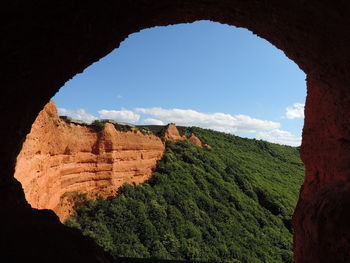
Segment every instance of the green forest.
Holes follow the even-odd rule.
[[[75,193],[75,212],[64,224],[80,229],[83,234],[92,238],[115,258],[126,257],[189,260],[232,263],[252,263],[265,262],[269,263],[292,262],[292,230],[291,218],[304,176],[304,167],[299,157],[298,148],[279,145],[253,139],[248,139],[201,128],[192,127],[184,130],[185,135],[193,133],[204,143],[209,144],[212,149],[197,147],[187,141],[167,142],[167,149],[163,159],[159,161],[151,179],[138,186],[125,184],[119,190],[118,198],[90,200],[83,194]]]

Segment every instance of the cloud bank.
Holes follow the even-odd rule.
[[[164,125],[166,124],[162,121],[157,119],[147,118],[148,119],[144,119],[143,122],[144,124],[151,125]]]
[[[98,111],[99,115],[99,117],[97,117],[88,113],[83,109],[74,110],[70,110],[63,108],[58,108],[58,114],[61,115],[65,115],[70,117],[76,120],[81,120],[86,122],[89,123],[97,119],[111,119],[120,122],[125,122],[132,123],[136,122],[140,119],[140,115],[132,111],[126,110],[118,110],[120,111],[112,110],[102,110]]]
[[[74,110],[70,110],[62,108],[58,108],[59,115],[66,115],[78,120],[82,120],[88,122],[98,119],[112,119],[119,122],[136,123],[151,125],[164,125],[168,123],[175,123],[181,126],[196,126],[215,130],[228,133],[241,135],[250,134],[249,137],[253,137],[275,143],[296,146],[301,145],[301,137],[297,137],[288,131],[282,130],[279,122],[257,119],[250,116],[241,114],[233,115],[222,113],[206,113],[200,112],[190,109],[164,109],[159,107],[157,108],[136,108],[133,110],[105,110],[105,109],[98,111],[99,116],[97,117],[88,113],[83,109]],[[286,113],[286,118],[291,119],[303,117],[303,112],[304,104],[297,103],[291,108],[287,108]]]
[[[263,120],[256,119],[246,115],[233,115],[222,113],[202,113],[194,110],[188,109],[174,109],[152,108],[136,108],[135,111],[142,114],[154,116],[162,122],[165,123],[176,123],[177,125],[190,126],[196,126],[213,129],[225,132],[232,133],[238,132],[245,133],[253,133],[259,130],[267,130],[276,129],[280,127],[280,123],[271,121]]]
[[[301,142],[301,137],[297,137],[295,136],[291,133],[290,132],[278,129],[272,129],[274,130],[258,132],[256,136],[257,139],[260,139],[275,143],[293,146],[300,146]]]
[[[124,110],[117,111],[115,110],[100,110],[98,112],[101,119],[110,119],[121,122],[128,122],[132,123],[136,122],[140,119],[140,115],[133,112],[134,111]]]
[[[68,116],[76,120],[81,120],[89,123],[97,119],[99,119],[98,118],[88,113],[83,109],[74,110],[70,110],[63,108],[58,108],[58,114],[62,116]]]
[[[285,117],[288,119],[304,118],[304,108],[305,104],[299,103],[294,103],[292,107],[287,107],[286,110]]]

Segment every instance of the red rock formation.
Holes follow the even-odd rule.
[[[349,85],[344,86],[339,83],[336,87],[318,80],[308,78],[308,94],[305,112],[305,123],[303,131],[303,141],[301,149],[301,156],[305,165],[306,175],[293,219],[293,223],[295,231],[294,240],[294,258],[295,262],[311,263],[350,262],[350,227],[348,223],[350,219],[349,207],[350,187],[350,127],[349,123],[350,115],[349,103],[350,99]]]
[[[181,136],[175,124],[173,123],[169,124],[166,127],[164,135],[164,139],[167,141],[171,141],[175,142],[179,140],[185,140],[187,139],[186,136]]]
[[[208,149],[212,149],[212,146],[211,146],[207,144],[203,144],[203,148],[204,147]]]
[[[140,184],[149,178],[156,163],[162,156],[165,149],[164,145],[159,138],[153,135],[144,135],[136,130],[121,132],[116,130],[113,124],[107,122],[102,132],[96,132],[92,129],[84,126],[69,124],[59,118],[54,103],[50,102],[39,115],[34,123],[30,132],[17,159],[15,177],[22,183],[27,201],[35,208],[42,209],[53,209],[63,221],[68,214],[69,206],[60,202],[62,196],[67,192],[79,191],[87,193],[91,196],[98,195],[106,198],[115,195],[119,187],[124,183]]]
[[[187,140],[199,147],[203,147],[202,143],[198,137],[193,133],[191,134],[190,138],[188,138],[185,136],[181,136],[175,124],[173,123],[169,124],[168,124],[165,129],[164,138],[165,141],[171,141],[175,142],[181,140]],[[206,144],[205,143],[205,147],[209,149],[212,147]]]
[[[87,126],[68,123],[58,117],[57,110],[54,103],[50,101],[39,114],[29,134],[17,159],[15,178],[21,182],[24,190],[26,199],[32,207],[40,209],[51,209],[64,221],[71,211],[71,204],[65,194],[71,192],[79,192],[86,193],[91,197],[100,196],[104,198],[115,196],[119,187],[124,183],[139,184],[150,178],[157,161],[161,159],[165,150],[165,146],[159,138],[153,135],[145,135],[136,129],[126,132],[117,131],[112,123],[106,123],[103,131],[97,132]],[[175,124],[168,124],[165,130],[164,139],[173,141],[186,140],[186,136],[181,136]],[[188,140],[197,146],[202,147],[201,141],[193,133]]]
[[[198,137],[194,135],[196,134],[192,133],[190,137],[189,139],[188,137],[188,141],[189,141],[195,145],[199,147],[202,147],[202,143]]]

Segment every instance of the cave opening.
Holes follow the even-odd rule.
[[[34,259],[38,262],[113,262],[110,257],[78,232],[66,227],[48,210],[33,210],[25,200],[21,184],[13,177],[16,159],[23,142],[40,110],[68,80],[116,48],[128,35],[146,28],[205,20],[210,20],[246,28],[267,40],[280,49],[307,74],[307,97],[305,105],[305,119],[301,155],[306,171],[305,179],[293,218],[294,232],[294,262],[300,263],[321,262],[349,262],[349,239],[350,234],[348,206],[349,194],[349,113],[349,38],[347,37],[350,5],[343,1],[244,1],[208,0],[164,1],[89,1],[84,3],[68,1],[57,3],[39,0],[34,3],[27,1],[14,1],[3,4],[1,29],[4,37],[1,50],[3,69],[1,106],[3,127],[0,131],[2,146],[0,150],[1,202],[4,213],[0,216],[2,259],[12,262],[20,262]],[[264,196],[260,194],[261,202],[265,203]]]
[[[68,143],[64,141],[65,136],[61,134],[58,141],[46,136],[46,152],[35,148],[33,157],[29,150],[26,157],[21,153],[17,163],[26,174],[16,171],[16,178],[22,183],[27,199],[32,206],[41,209],[53,209],[63,219],[73,210],[61,197],[68,197],[66,192],[81,191],[103,191],[104,198],[116,195],[116,190],[105,185],[111,184],[115,188],[114,179],[98,170],[109,169],[113,173],[113,169],[105,165],[113,159],[112,155],[104,156],[104,165],[98,165],[89,152],[89,147],[77,150],[84,153],[79,158],[79,163],[90,165],[95,162],[92,168],[74,167],[74,153],[79,147],[79,136],[86,136],[84,129],[80,127],[97,119],[111,120],[132,125],[165,125],[169,123],[175,123],[180,126],[198,126],[245,137],[265,140],[275,143],[300,146],[305,94],[305,74],[281,52],[266,41],[255,36],[250,31],[207,21],[203,21],[187,25],[179,25],[163,28],[151,28],[132,35],[116,50],[69,81],[53,99],[58,106],[58,114],[53,105],[49,106],[45,115],[41,119],[41,125],[52,118],[56,118],[54,124],[58,127],[69,118],[69,125],[77,126],[77,142],[66,136]],[[243,181],[236,178],[237,182],[248,197],[254,199],[264,209],[276,216],[280,215],[280,207],[259,187],[250,191],[246,189]],[[158,255],[144,252],[137,253],[137,245],[133,244],[136,250],[121,256],[136,256],[153,257]],[[291,214],[289,210],[289,215],[281,220],[286,229],[291,232]],[[126,183],[141,183],[150,177],[146,176],[136,179],[127,179]],[[164,150],[159,144],[155,160],[159,160]],[[280,254],[279,258],[281,262],[291,260],[291,256]],[[41,147],[35,135],[35,141],[31,142],[31,147]],[[28,161],[36,158],[38,162],[32,167],[28,166]],[[176,237],[169,235],[164,242],[175,242]],[[190,256],[184,259],[204,260],[200,257]],[[256,221],[262,228],[266,224],[262,219]],[[99,245],[113,246],[109,243],[99,240]],[[109,236],[108,230],[103,227],[94,230],[103,231]],[[48,179],[42,177],[51,172],[55,175]],[[294,206],[297,199],[298,187],[294,193]],[[165,254],[159,254],[158,257],[174,259]],[[224,245],[221,253],[227,254],[228,248]],[[28,176],[28,170],[36,172],[33,176]],[[227,171],[234,171],[234,167],[227,167]],[[40,173],[38,166],[44,169],[44,173]],[[66,143],[63,151],[57,150]],[[136,138],[138,143],[144,143],[140,138]],[[231,31],[236,31],[236,35],[230,36]],[[262,143],[259,147],[270,147]],[[71,222],[69,226],[75,226],[76,222]],[[161,244],[158,253],[165,246]],[[237,202],[235,198],[231,199],[232,203]],[[98,181],[93,175],[98,174]],[[236,258],[245,257],[237,254]],[[49,160],[54,158],[53,165]],[[245,258],[247,262],[253,259]],[[131,250],[126,246],[125,251]]]

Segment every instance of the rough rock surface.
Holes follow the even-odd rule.
[[[192,22],[199,20],[210,20],[246,28],[279,48],[307,74],[308,92],[305,110],[305,122],[301,152],[306,168],[306,178],[294,216],[295,239],[294,244],[294,263],[349,262],[350,241],[350,215],[342,214],[342,207],[346,207],[347,199],[335,199],[339,190],[338,183],[350,186],[350,102],[350,26],[350,1],[289,0],[253,1],[231,0],[185,0],[163,1],[146,0],[138,1],[80,1],[62,0],[58,5],[42,0],[33,1],[13,0],[2,3],[0,30],[2,36],[1,49],[1,85],[0,108],[2,119],[0,158],[0,206],[3,212],[0,221],[0,240],[2,259],[10,256],[10,262],[34,261],[39,262],[104,262],[109,260],[95,251],[68,229],[58,225],[58,218],[28,207],[21,185],[13,177],[16,158],[21,149],[23,142],[39,112],[65,82],[116,48],[130,34],[149,27]],[[325,224],[318,226],[332,218],[327,224],[336,231],[326,231],[323,238],[316,238]],[[329,201],[329,207],[325,211],[318,201],[320,197]],[[312,221],[307,218],[308,213],[315,216]],[[346,196],[344,190],[340,196]],[[64,255],[64,260],[57,255]]]
[[[350,189],[350,127],[349,123],[350,117],[350,100],[349,85],[345,86],[333,79],[329,84],[309,77],[307,81],[308,91],[305,113],[305,123],[303,131],[303,141],[301,149],[301,157],[306,167],[306,175],[295,212],[293,217],[294,233],[294,258],[295,262],[309,263],[350,262],[350,225],[346,222],[350,221],[349,205]]]
[[[199,147],[202,147],[203,146],[201,141],[193,132],[189,138],[188,137],[188,141],[189,141],[195,145]]]
[[[175,142],[179,140],[185,140],[187,139],[186,136],[181,136],[175,124],[173,123],[169,124],[166,127],[164,135],[164,140],[168,141],[172,141]]]
[[[193,133],[191,135],[188,139],[185,135],[181,136],[175,124],[173,123],[169,124],[168,124],[165,129],[164,138],[165,141],[171,141],[175,142],[181,140],[187,140],[195,145],[199,147],[203,147],[202,143],[198,137]],[[205,147],[209,149],[212,147],[206,144],[205,143]]]
[[[106,123],[103,131],[97,132],[89,127],[67,123],[59,118],[54,103],[50,101],[37,117],[18,157],[15,176],[22,184],[27,201],[35,208],[42,209],[53,209],[62,221],[69,213],[69,206],[61,204],[60,200],[66,192],[78,191],[87,193],[91,196],[100,196],[106,198],[115,195],[119,187],[124,183],[140,184],[149,178],[156,163],[162,157],[166,147],[159,138],[153,135],[144,135],[136,130],[125,132],[117,131],[112,123]]]

